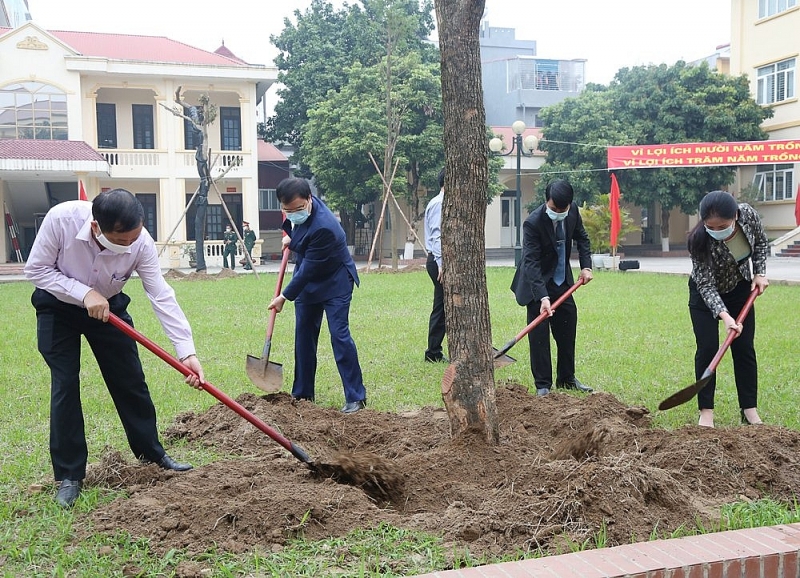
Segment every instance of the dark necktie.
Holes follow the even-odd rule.
[[[565,237],[563,220],[557,222],[556,228],[557,250],[557,264],[553,278],[554,283],[558,286],[562,285],[565,280],[566,259],[565,254]]]

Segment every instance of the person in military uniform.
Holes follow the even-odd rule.
[[[223,260],[223,267],[228,269],[228,258],[230,255],[230,269],[235,270],[236,245],[237,239],[236,233],[232,230],[231,225],[226,225],[226,227],[223,238],[224,243]]]
[[[252,258],[252,250],[255,244],[256,240],[256,235],[254,231],[250,229],[249,222],[243,221],[243,228],[244,234],[243,239],[245,248],[247,252],[250,257],[249,261],[245,256],[244,270],[251,270],[252,268],[251,264]]]

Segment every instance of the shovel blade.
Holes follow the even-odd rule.
[[[257,357],[248,355],[246,362],[246,373],[253,384],[258,388],[266,392],[271,393],[279,391],[283,384],[283,368],[281,364],[269,361],[267,357]]]
[[[493,358],[494,368],[498,369],[514,363],[518,360],[504,353],[501,354],[499,350],[493,348]]]
[[[691,385],[675,393],[661,402],[658,407],[659,410],[665,410],[673,408],[690,400],[710,381],[712,375],[707,375]]]

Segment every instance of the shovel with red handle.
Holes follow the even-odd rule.
[[[209,381],[201,384],[202,388],[282,446],[298,459],[312,469],[316,470],[317,466],[304,450],[280,434],[226,394],[209,383]],[[196,375],[193,371],[157,344],[126,323],[113,313],[109,313],[109,322],[128,336],[155,354],[185,376]]]
[[[726,338],[709,365],[705,370],[700,379],[693,384],[679,391],[662,401],[657,408],[660,410],[667,410],[682,404],[690,400],[701,390],[708,384],[723,356],[736,336],[737,332],[735,329],[729,329]],[[752,306],[755,299],[758,295],[758,287],[751,292],[751,293],[736,319],[736,325],[741,324],[747,316]]]
[[[543,312],[538,316],[514,337],[510,340],[499,350],[494,349],[494,366],[497,368],[505,366],[515,362],[517,360],[505,354],[534,328],[550,315],[546,312]],[[577,282],[573,285],[551,305],[551,310],[555,310],[559,306],[585,282],[580,277]]]

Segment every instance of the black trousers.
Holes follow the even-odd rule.
[[[446,330],[443,285],[438,281],[439,270],[438,266],[433,255],[429,253],[426,263],[426,270],[434,285],[434,296],[432,309],[429,320],[428,343],[425,355],[426,359],[437,361],[442,358],[443,354],[442,344],[444,339]]]
[[[531,370],[537,388],[552,388],[552,368],[550,338],[551,331],[557,347],[557,382],[571,382],[575,376],[575,350],[577,326],[577,306],[571,295],[555,311],[553,316],[544,320],[528,334]],[[569,284],[565,283],[558,287],[550,280],[547,286],[551,302],[554,302],[570,288]],[[532,322],[540,313],[541,301],[533,300],[527,307],[527,323]]]
[[[88,456],[80,391],[81,335],[85,336],[97,362],[124,428],[130,447],[136,457],[154,461],[160,460],[166,454],[158,438],[155,409],[148,390],[135,341],[111,325],[91,318],[85,309],[62,302],[44,290],[36,289],[30,299],[36,310],[38,349],[51,371],[50,450],[55,479],[83,480]],[[131,298],[121,293],[109,299],[111,311],[132,326],[133,322],[126,309]]]
[[[755,325],[755,311],[753,307],[743,322],[743,332],[732,341],[730,348],[733,361],[735,381],[740,409],[757,407],[757,363],[754,345]],[[700,379],[720,347],[719,326],[720,320],[713,316],[701,296],[694,281],[689,279],[689,310],[696,341],[695,368],[696,379]],[[743,279],[731,292],[720,295],[730,314],[737,318],[749,295],[751,283]],[[716,384],[716,371],[706,386],[697,395],[698,409],[713,409]]]

